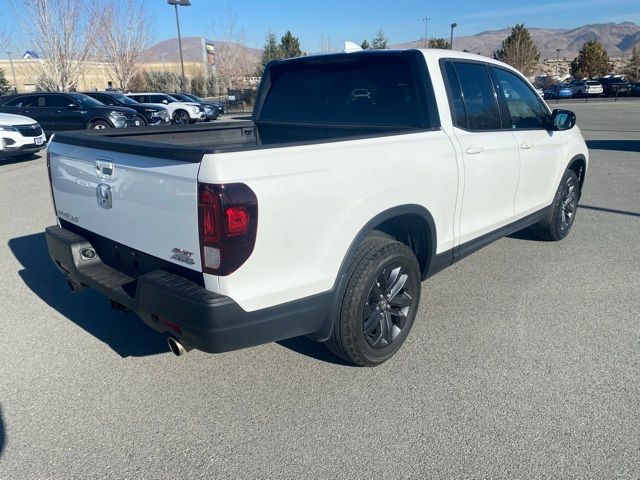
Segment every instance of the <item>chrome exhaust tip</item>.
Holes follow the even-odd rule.
[[[181,356],[187,353],[189,349],[188,349],[180,342],[176,339],[170,336],[167,340],[168,345],[172,353],[177,356]]]

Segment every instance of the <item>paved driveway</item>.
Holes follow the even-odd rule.
[[[0,479],[69,478],[345,478],[427,478],[546,477],[637,478],[640,474],[640,247],[640,111],[635,102],[572,104],[592,150],[592,162],[574,232],[561,244],[535,242],[522,235],[500,240],[424,283],[423,300],[414,329],[400,354],[377,369],[356,369],[336,362],[321,346],[300,339],[214,356],[194,351],[179,359],[168,353],[162,337],[147,328],[134,316],[110,311],[107,300],[91,292],[72,296],[47,257],[42,228],[54,222],[44,161],[40,158],[0,166]]]

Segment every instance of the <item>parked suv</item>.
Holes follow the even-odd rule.
[[[595,96],[603,94],[603,88],[601,84],[597,81],[593,80],[589,80],[585,81],[577,81],[571,85],[573,94],[574,97]]]
[[[162,93],[135,93],[126,95],[140,103],[155,104],[161,106],[165,106],[168,110],[172,120],[175,124],[182,124],[195,123],[200,120],[204,120],[205,116],[204,107],[195,102],[183,102],[170,95]]]
[[[33,119],[26,117],[12,114],[0,113],[0,160],[12,156],[28,156],[44,148],[46,144],[46,138],[39,124]]]
[[[620,77],[606,77],[599,80],[601,82],[605,96],[611,97],[624,96],[629,96],[631,93],[631,88],[629,84]]]
[[[219,110],[219,115],[223,115],[224,113],[224,104],[220,102],[208,100],[204,100],[204,99],[193,94],[185,93],[181,94],[187,97],[196,102],[202,103],[206,103],[212,105]]]
[[[573,94],[573,91],[570,85],[564,84],[556,84],[552,85],[544,90],[544,99],[554,99],[571,98]]]
[[[171,120],[168,109],[166,107],[153,104],[146,104],[140,103],[133,99],[121,93],[108,91],[104,92],[85,92],[83,93],[97,100],[106,105],[113,106],[122,106],[136,110],[141,126],[152,125],[156,125],[154,126],[169,124]]]
[[[204,108],[205,116],[205,121],[215,120],[219,117],[220,113],[218,107],[204,100],[195,100],[188,95],[179,93],[175,93],[170,96],[172,96],[179,100],[186,102],[195,102],[199,104]]]
[[[95,129],[118,128],[140,126],[136,111],[132,109],[119,106],[107,106],[96,100],[84,94],[72,92],[64,93],[31,93],[0,97],[0,112],[27,116],[36,120],[47,134],[59,131],[86,129]]]

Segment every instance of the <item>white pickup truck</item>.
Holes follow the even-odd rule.
[[[133,310],[151,327],[167,335],[170,348],[178,355],[193,348],[208,352],[221,352],[304,335],[326,343],[333,352],[356,365],[371,366],[384,362],[400,348],[413,325],[420,297],[421,281],[500,237],[527,227],[542,240],[561,240],[572,228],[588,163],[588,152],[572,111],[550,110],[531,85],[515,70],[497,61],[463,52],[432,50],[370,51],[304,57],[271,63],[263,75],[252,120],[178,127],[56,134],[47,150],[52,193],[59,224],[46,230],[49,253],[75,292],[90,286],[110,298],[113,307]]]

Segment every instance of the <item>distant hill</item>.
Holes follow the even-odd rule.
[[[180,58],[179,53],[179,46],[177,38],[172,38],[160,42],[152,46],[145,53],[148,62],[160,62],[164,54],[166,62],[179,62]],[[202,62],[202,54],[201,37],[184,37],[182,40],[183,57],[185,62]],[[250,55],[258,61],[261,55],[261,50],[242,46]],[[217,48],[223,48],[228,45],[232,42],[213,41]]]
[[[616,57],[630,53],[633,48],[640,40],[640,26],[632,22],[593,24],[571,29],[558,29],[528,28],[541,54],[541,59],[548,58],[555,58],[557,48],[561,49],[560,57],[572,58],[576,56],[584,43],[589,40],[596,40],[603,44],[610,56]],[[467,50],[471,52],[489,56],[494,51],[500,48],[502,41],[510,34],[511,28],[487,31],[470,36],[454,37],[454,46],[456,50]],[[391,48],[411,48],[423,46],[423,39],[394,45]]]

